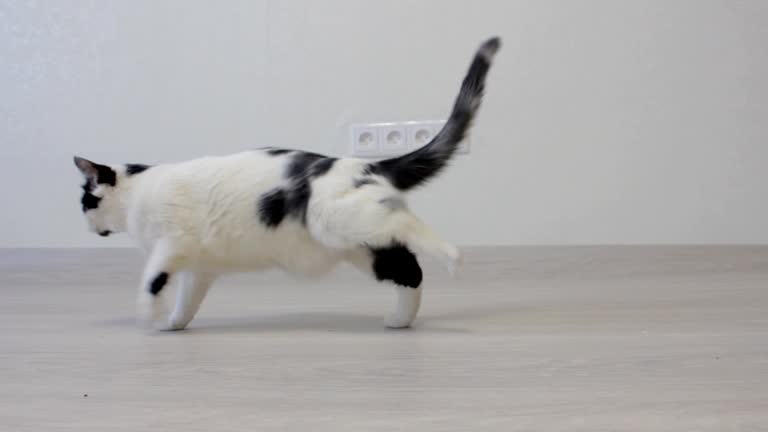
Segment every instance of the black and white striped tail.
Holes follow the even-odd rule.
[[[407,190],[420,185],[439,173],[445,166],[454,153],[470,127],[482,100],[486,76],[494,56],[502,44],[497,36],[484,42],[477,51],[465,77],[451,113],[445,125],[437,135],[426,145],[412,152],[399,157],[376,162],[371,165],[371,171],[386,177],[400,190]]]

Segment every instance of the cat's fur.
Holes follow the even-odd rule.
[[[408,209],[404,194],[439,173],[452,156],[480,106],[487,71],[500,43],[497,37],[484,42],[475,55],[447,123],[429,144],[403,156],[374,162],[351,158],[333,158],[303,151],[271,148],[218,157],[206,157],[184,162],[151,166],[135,164],[103,166],[75,156],[75,163],[85,177],[81,205],[91,230],[103,236],[127,231],[148,255],[139,287],[139,312],[159,329],[177,330],[185,328],[194,316],[216,276],[225,272],[254,271],[277,267],[292,273],[316,275],[325,273],[344,260],[381,281],[387,281],[395,287],[398,298],[396,309],[386,320],[387,327],[408,327],[415,318],[420,304],[422,273],[414,253],[434,256],[452,270],[459,259],[458,249],[441,239]],[[164,286],[175,279],[179,282],[176,305],[169,317],[165,314],[162,296]]]

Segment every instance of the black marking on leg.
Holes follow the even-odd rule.
[[[142,164],[126,164],[126,175],[129,176],[135,175],[143,172],[148,169],[152,167],[153,166]]]
[[[358,179],[354,179],[353,184],[354,188],[359,188],[366,185],[375,185],[379,183],[374,179],[369,177],[365,177]]]
[[[281,223],[285,216],[286,212],[286,193],[281,189],[279,188],[262,195],[259,201],[257,210],[261,221],[268,227],[275,228]]]
[[[169,276],[167,272],[161,272],[154,278],[150,285],[149,292],[153,295],[158,295],[163,289],[167,283]]]
[[[373,256],[373,270],[376,277],[379,281],[389,280],[398,285],[414,288],[418,288],[422,281],[422,271],[414,254],[406,247],[399,243],[394,243],[390,246],[385,248],[372,248],[371,252]]]

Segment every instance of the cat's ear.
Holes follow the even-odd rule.
[[[116,173],[108,166],[98,164],[78,156],[75,156],[73,160],[75,165],[79,169],[86,179],[94,184],[107,184],[113,186],[116,184]]]
[[[74,156],[73,160],[75,165],[80,171],[87,179],[93,179],[94,183],[98,175],[98,171],[96,167],[96,164],[86,159],[82,158],[78,156]]]

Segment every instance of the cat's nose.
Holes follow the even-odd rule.
[[[103,230],[105,231],[99,231],[98,234],[100,236],[105,237],[109,236],[112,232],[108,230]]]

